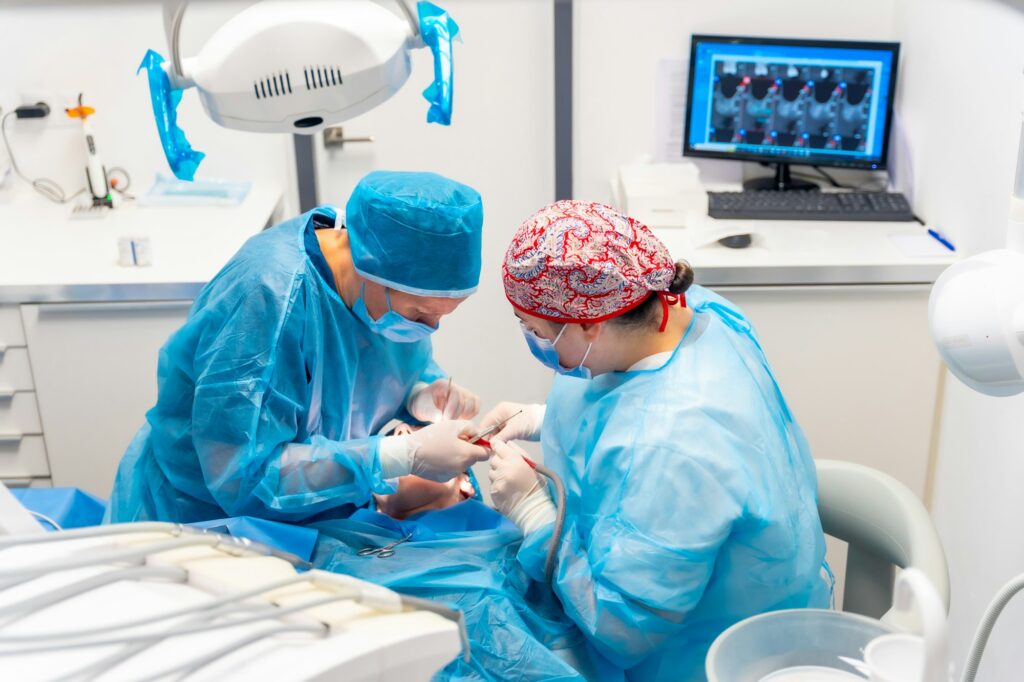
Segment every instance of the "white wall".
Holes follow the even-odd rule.
[[[1024,4],[986,0],[901,0],[896,20],[905,55],[899,104],[913,145],[915,206],[924,218],[940,226],[966,254],[1002,245],[1016,154],[1024,80]],[[953,655],[959,671],[986,604],[1006,581],[1024,570],[1024,496],[1020,495],[1024,472],[1024,398],[996,399],[976,395],[947,375],[933,511],[950,563],[952,586],[951,622]],[[988,646],[978,682],[1020,679],[1023,663],[1019,636],[1024,629],[1024,605],[1018,602],[1009,606]]]
[[[894,40],[893,14],[896,0],[858,0],[854,4],[834,0],[788,0],[784,3],[767,3],[762,0],[577,0],[575,4],[574,81],[574,188],[576,197],[599,200],[609,200],[609,180],[621,165],[653,152],[655,141],[656,70],[659,60],[666,58],[688,58],[690,34],[698,33],[845,39]],[[700,167],[739,174],[741,163],[698,160]]]
[[[37,92],[85,94],[85,103],[98,110],[90,120],[100,152],[107,166],[122,166],[132,174],[133,192],[143,192],[150,186],[157,171],[169,174],[156,131],[146,77],[134,74],[149,47],[168,57],[160,2],[68,2],[6,3],[0,7],[0,105],[7,111],[24,102],[24,96]],[[293,187],[294,165],[290,135],[255,135],[223,129],[208,121],[194,92],[187,92],[179,108],[179,122],[195,149],[208,153],[196,177],[273,180],[287,190],[285,214],[295,206]],[[84,186],[84,145],[80,129],[61,111],[54,111],[46,122],[9,120],[7,130],[19,164],[27,175],[52,177],[70,192]],[[221,23],[251,2],[193,2],[186,14],[182,37],[183,54],[194,54]]]

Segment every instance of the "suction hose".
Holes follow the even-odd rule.
[[[552,581],[557,554],[564,528],[566,505],[566,493],[563,483],[557,474],[541,464],[535,464],[535,470],[550,480],[554,487],[557,500],[557,509],[555,522],[550,545],[545,562],[545,580],[549,585]]]
[[[1024,589],[1024,573],[1014,578],[999,591],[988,607],[974,637],[965,666],[962,682],[974,682],[985,648],[997,621],[1004,609],[1016,594]]]

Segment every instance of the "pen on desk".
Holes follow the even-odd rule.
[[[950,251],[956,251],[955,247],[949,240],[944,237],[937,231],[929,228],[927,231],[929,235],[941,244]]]

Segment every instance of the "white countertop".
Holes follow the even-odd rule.
[[[272,220],[282,197],[281,188],[256,181],[242,205],[234,207],[144,207],[128,202],[97,219],[71,219],[71,206],[54,204],[22,185],[8,202],[0,204],[0,303],[79,301],[120,301],[192,299],[249,237],[261,231]],[[149,237],[153,264],[147,267],[125,267],[118,265],[118,240],[123,237]]]
[[[687,220],[687,227],[652,227],[653,231],[667,246],[673,257],[686,259],[694,267],[698,282],[710,285],[754,285],[931,283],[959,256],[932,242],[925,227],[911,223],[801,221],[717,220],[702,216]],[[753,241],[748,248],[732,249],[717,243],[718,237],[738,233],[750,233]],[[913,250],[909,253],[897,245],[896,240],[923,247],[920,252]]]
[[[959,257],[928,235],[927,228],[915,222],[720,220],[707,216],[707,191],[740,191],[740,182],[699,183],[686,175],[686,169],[669,164],[627,166],[632,192],[613,183],[613,190],[625,203],[628,213],[648,225],[677,259],[686,259],[694,268],[698,283],[713,285],[774,286],[779,285],[930,284]],[[718,238],[743,233],[752,235],[752,243],[747,248],[735,249],[718,244]]]

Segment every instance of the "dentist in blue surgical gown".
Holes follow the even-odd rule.
[[[513,440],[540,440],[545,464],[563,479],[567,494],[565,525],[559,542],[552,587],[565,610],[600,656],[632,681],[704,681],[704,658],[715,636],[744,617],[775,609],[828,606],[829,590],[824,560],[824,540],[816,505],[816,475],[806,442],[785,402],[750,323],[732,303],[692,283],[693,275],[686,263],[674,263],[664,246],[645,226],[605,205],[563,200],[541,210],[521,225],[504,256],[504,287],[533,356],[557,373],[545,405],[501,404],[481,420],[484,428],[518,412],[491,440],[491,495],[496,505],[526,536],[517,559],[534,580],[543,580],[545,557],[554,537],[555,510],[544,480],[529,466]]]
[[[170,338],[159,355],[157,402],[121,460],[107,514],[108,522],[160,520],[186,523],[244,515],[299,524],[348,517],[376,494],[394,493],[396,477],[410,474],[446,482],[489,454],[462,439],[480,406],[475,394],[449,380],[433,360],[430,338],[441,320],[478,288],[483,214],[480,194],[464,184],[430,173],[372,172],[357,185],[341,217],[330,206],[315,209],[252,237],[199,294],[184,325]],[[408,435],[380,437],[375,434],[392,419],[435,423]]]

